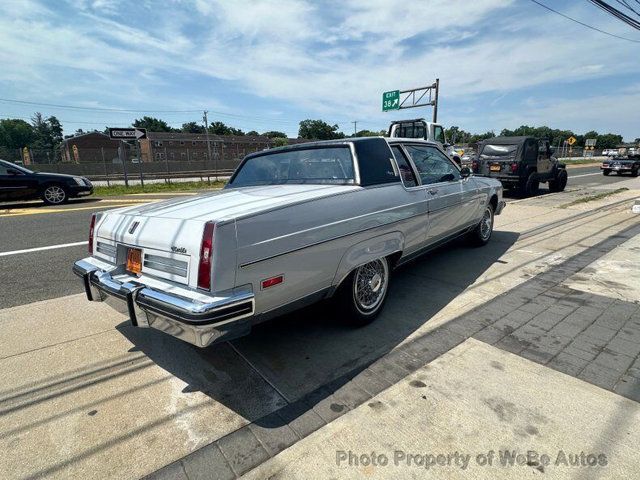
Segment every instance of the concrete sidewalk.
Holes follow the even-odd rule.
[[[640,256],[640,231],[636,226],[619,237],[630,239],[591,263],[587,262],[607,249],[604,245],[583,255],[576,273],[528,301],[523,295],[524,289],[444,326],[441,330],[466,338],[453,349],[421,367],[377,395],[245,475],[247,479],[365,478],[518,478],[541,473],[557,478],[638,478],[640,474],[640,363],[640,295],[637,266]],[[409,361],[420,348],[410,345],[389,354],[396,364]],[[554,282],[554,273],[542,274],[536,283]]]
[[[377,479],[426,478],[469,478],[522,479],[539,473],[554,478],[635,478],[640,474],[638,445],[640,441],[640,407],[637,403],[476,340],[468,339],[457,347],[416,371],[382,393],[288,449],[243,477],[249,479],[369,478]],[[575,456],[585,464],[574,465]]]

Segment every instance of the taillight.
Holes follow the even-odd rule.
[[[211,277],[212,255],[214,231],[215,223],[211,222],[207,222],[204,227],[200,253],[199,267],[198,270],[198,287],[202,289],[210,290],[211,286]]]
[[[96,222],[96,215],[95,213],[91,215],[89,234],[88,247],[88,251],[89,255],[93,255],[94,235],[95,226]]]
[[[515,162],[511,164],[511,169],[512,173],[516,173],[518,168],[518,163],[515,163]]]

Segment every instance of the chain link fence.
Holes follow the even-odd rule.
[[[206,152],[186,150],[176,154],[164,154],[161,158],[141,161],[134,149],[125,149],[121,152],[116,148],[83,149],[79,162],[61,161],[64,157],[59,150],[48,150],[28,149],[28,156],[20,149],[9,149],[0,147],[0,159],[23,165],[34,171],[84,176],[93,181],[103,182],[108,185],[112,182],[128,184],[129,180],[138,183],[147,180],[163,180],[170,183],[172,179],[181,179],[190,178],[203,180],[221,176],[229,176],[240,163],[241,158],[232,153],[225,155],[213,155],[210,160]]]

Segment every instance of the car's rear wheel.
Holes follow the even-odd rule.
[[[53,184],[45,187],[42,192],[41,197],[44,202],[49,205],[56,205],[64,203],[68,200],[68,194],[66,190],[62,185]]]
[[[603,171],[603,175],[606,176],[608,176],[611,172],[612,171],[608,169],[604,169]]]
[[[567,184],[568,176],[566,170],[562,169],[559,169],[554,180],[549,180],[549,190],[552,192],[563,192]]]
[[[475,246],[485,246],[489,241],[492,234],[494,222],[494,209],[493,204],[488,204],[483,213],[483,217],[477,226],[468,234],[468,238],[471,244]]]
[[[348,276],[341,288],[338,300],[341,307],[346,310],[348,322],[357,326],[361,326],[371,323],[381,311],[387,296],[390,279],[390,266],[387,258],[382,257],[357,268]]]
[[[539,192],[539,180],[536,173],[532,171],[527,178],[524,184],[524,188],[523,188],[525,196],[536,196]]]

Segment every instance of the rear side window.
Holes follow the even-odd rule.
[[[539,147],[537,142],[530,141],[526,143],[525,152],[525,157],[526,161],[531,162],[535,162],[537,159],[539,152]]]
[[[393,153],[399,168],[400,173],[403,184],[407,187],[412,187],[417,186],[417,180],[413,171],[410,165],[401,148],[397,145],[392,147]]]
[[[445,143],[445,136],[443,128],[440,126],[435,126],[434,129],[434,140],[443,144]]]

